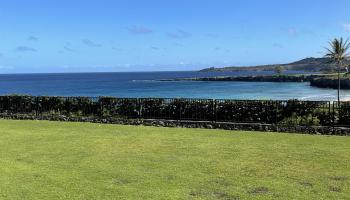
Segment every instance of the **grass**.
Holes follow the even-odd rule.
[[[318,199],[350,199],[350,137],[336,137],[273,133],[241,132],[213,130],[165,128],[91,124],[87,123],[72,123],[37,121],[16,121],[0,120],[0,199]]]

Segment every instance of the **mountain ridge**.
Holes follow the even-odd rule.
[[[233,66],[218,68],[215,67],[207,68],[200,70],[200,72],[219,72],[240,71],[274,71],[276,67],[282,67],[283,70],[307,71],[314,72],[328,72],[335,71],[336,69],[336,65],[331,63],[331,59],[327,58],[319,58],[310,57],[297,61],[285,64],[272,64],[268,65],[246,66]],[[346,61],[346,65],[349,65],[350,63],[349,61]]]

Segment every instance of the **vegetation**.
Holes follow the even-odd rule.
[[[306,58],[295,62],[284,64],[261,65],[257,66],[246,66],[240,67],[234,66],[219,68],[212,67],[201,70],[199,71],[203,72],[220,72],[241,71],[274,71],[276,67],[281,66],[286,70],[302,71],[315,72],[326,72],[328,73],[334,71],[334,64],[330,62],[330,58]],[[347,60],[346,62],[348,64],[350,64]]]
[[[157,81],[234,81],[253,82],[304,82],[309,81],[313,78],[320,77],[328,76],[328,73],[327,75],[323,74],[312,75],[308,74],[296,74],[290,75],[277,74],[273,75],[262,75],[240,76],[228,76],[206,77],[199,77],[185,78],[165,79],[161,79]],[[277,71],[280,72],[282,71]]]
[[[14,121],[0,120],[0,199],[7,199],[173,199],[316,199],[347,199],[350,195],[350,137],[331,137],[275,133],[232,132],[234,131],[143,127],[81,123],[72,123],[37,121]]]
[[[282,66],[276,66],[275,69],[275,73],[279,75],[281,75],[283,73],[284,69]]]
[[[348,51],[350,47],[350,44],[348,40],[344,41],[343,38],[338,39],[336,38],[329,42],[330,47],[328,48],[326,48],[328,52],[325,56],[326,57],[330,59],[331,59],[331,61],[337,64],[338,68],[338,102],[340,102],[340,94],[341,82],[340,78],[341,68],[343,68],[345,63],[345,62],[349,56]]]
[[[222,100],[200,99],[185,99],[129,98],[124,98],[102,97],[98,98],[78,97],[45,97],[23,96],[0,96],[0,113],[11,114],[22,114],[40,116],[56,116],[60,115],[66,117],[82,117],[132,119],[161,119],[182,120],[205,121],[230,122],[258,123],[269,124],[283,124],[287,121],[290,126],[293,120],[295,125],[330,125],[334,123],[333,119],[338,107],[332,105],[327,101],[300,101],[296,100],[282,101],[256,100]],[[350,108],[343,105],[342,109],[348,109]],[[344,114],[349,111],[344,110]],[[345,102],[341,104],[350,104]]]
[[[287,64],[277,64],[257,66],[235,67],[229,67],[217,68],[213,67],[201,70],[201,72],[216,72],[239,71],[275,71],[276,74],[281,75],[284,70],[288,70],[305,71],[326,73],[318,76],[310,75],[305,80],[310,81],[312,86],[326,88],[335,88],[332,74],[331,73],[335,71],[337,72],[337,77],[338,101],[340,101],[340,90],[342,86],[345,89],[350,89],[350,78],[341,78],[340,75],[343,72],[349,73],[350,62],[349,59],[349,54],[350,42],[341,38],[335,38],[329,42],[329,47],[326,48],[327,52],[324,58],[308,58]],[[270,76],[262,76],[258,77],[254,76],[250,77],[220,77],[198,78],[200,79],[192,78],[183,79],[181,80],[200,81],[249,81],[282,82],[299,82],[304,81],[304,79],[297,78],[293,75],[288,75],[283,78]]]

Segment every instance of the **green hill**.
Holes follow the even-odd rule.
[[[315,72],[328,72],[333,71],[336,69],[336,65],[332,64],[330,59],[326,58],[306,58],[301,60],[294,62],[286,64],[274,64],[270,65],[248,66],[232,66],[228,67],[218,68],[213,67],[200,70],[202,72],[219,72],[240,71],[274,71],[277,66],[281,66],[284,70],[308,71]],[[347,62],[347,64],[350,64],[350,62]]]

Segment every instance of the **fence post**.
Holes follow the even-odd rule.
[[[335,115],[336,107],[337,107],[339,102],[337,102],[333,101],[333,107],[332,118],[333,122],[332,125],[334,129],[335,123]]]
[[[217,115],[216,100],[214,99],[212,99],[213,113],[213,120],[212,121],[216,123],[217,119]]]
[[[39,114],[39,104],[38,100],[39,102],[38,97],[35,97],[35,102],[34,100],[35,104],[34,102],[35,107],[34,105],[35,110],[33,111],[35,111],[35,115],[38,116]]]
[[[328,104],[328,121],[329,125],[328,123],[329,126],[333,126],[334,122],[333,124],[332,119],[331,105],[331,101],[329,101]]]
[[[277,121],[278,111],[278,106],[279,108],[278,104],[279,105],[277,101],[274,102],[275,106],[275,118],[274,122],[275,120],[275,125],[277,125]]]
[[[66,108],[67,116],[70,116],[70,97],[66,97]]]
[[[338,102],[334,102],[333,100],[333,110],[332,114],[333,128],[335,125],[335,107],[337,103]]]
[[[140,98],[138,98],[136,99],[137,103],[138,117],[139,121],[142,117],[142,110]]]
[[[335,119],[334,118],[335,125],[340,122],[340,112],[341,102],[337,102],[334,113],[334,117]]]

